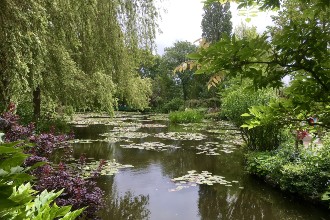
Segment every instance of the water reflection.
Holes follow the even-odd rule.
[[[107,207],[101,215],[102,219],[107,219],[110,215],[112,220],[113,219],[129,219],[140,220],[149,219],[150,217],[150,211],[146,208],[149,204],[149,196],[139,195],[140,196],[135,196],[131,191],[128,191],[122,196],[111,195]]]
[[[75,143],[74,157],[78,158],[83,152],[88,158],[114,160],[122,164],[132,164],[134,168],[125,169],[112,176],[102,176],[98,181],[101,188],[105,190],[108,199],[106,207],[100,215],[104,219],[114,219],[119,220],[123,219],[186,220],[201,219],[205,220],[226,219],[263,219],[267,220],[278,219],[330,219],[330,212],[290,197],[256,179],[251,177],[244,172],[243,157],[242,150],[235,148],[232,153],[219,152],[220,156],[212,156],[204,154],[198,154],[197,146],[210,142],[216,142],[220,144],[229,144],[238,132],[227,133],[224,126],[232,129],[231,125],[224,125],[223,123],[205,124],[190,126],[169,126],[168,121],[148,121],[148,116],[127,114],[124,119],[118,117],[113,120],[129,122],[134,122],[134,126],[139,126],[136,132],[148,133],[149,136],[142,138],[126,137],[114,143],[101,142],[83,143]],[[232,182],[231,187],[219,184],[190,186],[174,193],[170,190],[178,186],[171,179],[185,175],[190,170],[195,170],[199,173],[206,170],[214,175],[224,176],[226,180]],[[96,140],[102,138],[99,134],[110,132],[117,125],[111,126],[94,125],[86,128],[76,128],[77,137]],[[197,132],[208,136],[204,140],[186,140],[182,139],[174,140],[166,138],[157,138],[154,134],[173,132]],[[158,142],[168,145],[173,145],[181,148],[167,148],[163,151],[136,149],[127,149],[120,146],[130,143]],[[156,127],[150,126],[150,124],[161,124],[166,126]],[[222,130],[217,132],[218,127],[222,125]],[[129,126],[129,123],[120,123],[124,126]]]

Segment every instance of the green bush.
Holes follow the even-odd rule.
[[[185,111],[171,112],[169,116],[170,122],[173,123],[196,123],[200,122],[203,118],[203,114],[200,111],[196,110],[187,110]]]
[[[249,112],[249,107],[254,106],[267,105],[271,99],[276,97],[275,92],[271,89],[264,89],[255,91],[243,85],[239,87],[235,87],[235,90],[231,90],[225,94],[222,101],[221,114],[222,118],[226,118],[233,122],[236,126],[240,128],[243,134],[243,136],[248,148],[251,150],[270,150],[275,149],[279,146],[281,139],[281,131],[279,127],[275,124],[270,124],[266,126],[261,126],[250,129],[239,127],[244,124],[245,118],[240,115]]]
[[[293,193],[299,194],[303,197],[310,199],[311,198],[315,200],[321,201],[322,197],[330,206],[330,198],[326,196],[330,194],[329,189],[330,185],[330,142],[324,141],[323,147],[312,147],[300,149],[299,150],[295,149],[294,144],[288,145],[277,150],[266,152],[249,152],[247,156],[247,169],[249,173],[262,177],[278,186],[283,190],[289,191]]]
[[[168,113],[173,111],[177,111],[183,107],[184,105],[184,100],[180,98],[175,98],[173,99],[167,103],[166,103],[161,107],[161,111],[165,113]]]
[[[70,127],[66,118],[70,117],[74,114],[74,110],[72,106],[59,106],[52,102],[48,102],[46,106],[42,106],[42,109],[40,117],[36,123],[36,128],[38,132],[48,131],[54,128],[57,131],[61,132],[66,133],[70,132]],[[25,101],[18,104],[16,114],[20,115],[20,123],[26,125],[33,121],[34,121],[33,112],[33,102]]]
[[[189,108],[218,108],[220,106],[220,102],[219,98],[210,98],[206,99],[192,99],[188,100],[185,102],[185,106]]]
[[[16,143],[4,143],[0,145],[0,160],[2,161],[0,164],[0,210],[0,219],[34,219],[38,220],[49,219],[49,220],[56,219],[65,219],[69,220],[74,219],[81,214],[84,209],[81,209],[71,212],[71,206],[58,207],[54,201],[62,192],[62,190],[56,193],[53,191],[49,192],[45,190],[39,195],[37,191],[33,190],[31,184],[27,181],[31,181],[33,177],[27,173],[31,168],[22,166],[24,161],[28,156],[23,150],[24,145],[21,143],[16,142]],[[41,165],[41,163],[34,165],[36,166]],[[25,185],[24,182],[28,182]]]
[[[54,128],[56,132],[65,133],[69,133],[71,129],[67,119],[63,116],[56,116],[58,117],[50,118],[41,117],[36,124],[36,128],[37,132],[43,132],[50,131]]]

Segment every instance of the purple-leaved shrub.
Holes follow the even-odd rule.
[[[37,180],[34,186],[36,190],[42,191],[46,189],[49,191],[52,190],[60,190],[64,188],[63,193],[56,199],[56,203],[61,206],[72,205],[74,209],[77,209],[87,207],[82,215],[90,219],[95,219],[97,211],[101,209],[104,205],[103,197],[104,193],[96,184],[93,178],[87,179],[81,178],[77,173],[73,173],[65,164],[66,156],[70,156],[71,149],[68,141],[73,138],[72,134],[68,135],[64,134],[56,135],[54,130],[52,130],[48,133],[36,134],[34,124],[30,123],[29,125],[25,126],[19,124],[19,116],[15,114],[15,105],[11,103],[8,111],[2,114],[0,119],[0,130],[5,131],[5,142],[10,142],[22,140],[26,140],[34,144],[26,150],[31,156],[24,163],[25,166],[32,166],[38,162],[45,162],[46,164],[32,171],[31,174],[35,176]],[[60,162],[56,169],[49,162],[52,155],[56,149],[64,149],[65,152],[62,158],[64,161]],[[102,167],[102,161],[99,167],[94,171],[92,175],[95,179],[101,171]]]

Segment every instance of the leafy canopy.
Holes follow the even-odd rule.
[[[189,57],[195,59],[200,67],[197,72],[211,75],[220,73],[229,77],[234,77],[239,75],[243,77],[252,79],[256,88],[270,87],[279,88],[283,87],[283,83],[282,79],[288,75],[291,79],[290,85],[284,92],[283,97],[270,106],[271,111],[266,111],[259,108],[259,113],[266,112],[274,115],[273,119],[282,118],[285,125],[297,120],[302,120],[306,119],[307,114],[317,114],[323,126],[329,127],[330,119],[330,114],[329,110],[330,102],[330,70],[329,66],[330,60],[328,43],[330,39],[329,30],[330,26],[329,17],[329,7],[324,8],[317,0],[307,2],[296,0],[294,1],[285,1],[283,4],[284,7],[274,19],[275,25],[262,35],[247,39],[247,38],[238,39],[234,36],[225,36],[216,43],[206,47],[201,47],[199,52]],[[255,124],[262,124],[263,118],[266,114],[250,114],[255,116],[259,123]],[[320,10],[315,11],[310,9],[315,7]]]

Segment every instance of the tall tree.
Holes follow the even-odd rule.
[[[0,76],[1,106],[5,106],[12,100],[19,104],[29,99],[34,105],[34,111],[36,119],[40,114],[42,103],[52,102],[54,106],[71,106],[76,109],[103,110],[112,112],[118,98],[137,108],[147,107],[151,90],[150,80],[139,77],[138,66],[144,55],[139,49],[152,50],[154,42],[156,23],[158,14],[156,9],[154,0],[148,1],[141,0],[129,1],[118,0],[114,1],[100,0],[94,0],[85,2],[77,0],[61,0],[51,1],[29,0],[22,3],[17,0],[3,0],[0,7]]]
[[[275,121],[280,125],[289,125],[297,121],[306,119],[307,113],[319,115],[320,125],[330,127],[330,113],[329,109],[330,101],[330,77],[329,66],[330,60],[328,43],[330,39],[330,34],[329,5],[320,4],[320,0],[312,0],[307,2],[299,0],[284,1],[284,8],[274,20],[276,25],[262,36],[258,36],[250,39],[225,38],[207,48],[202,48],[198,54],[192,56],[199,61],[201,68],[197,71],[207,73],[214,73],[221,72],[226,75],[235,76],[239,74],[244,77],[251,78],[257,88],[270,86],[276,88],[283,86],[282,78],[289,75],[291,78],[290,86],[286,89],[286,96],[268,107],[254,108],[251,113],[257,119],[251,121],[250,126],[265,124],[271,121]]]
[[[204,12],[201,24],[202,30],[202,36],[204,39],[205,37],[208,42],[217,42],[222,36],[222,34],[225,34],[230,35],[232,30],[231,14],[230,9],[230,3],[222,4],[219,2],[214,2],[212,3],[203,7],[204,11]]]
[[[173,47],[171,47],[165,48],[165,52],[163,56],[163,59],[164,63],[167,67],[167,69],[170,73],[171,74],[173,70],[177,66],[183,62],[187,61],[187,55],[196,51],[197,47],[189,42],[185,41],[177,41],[179,42],[175,42]],[[188,90],[189,92],[188,85],[190,80],[191,82],[193,75],[193,71],[186,69],[186,70],[179,72],[177,72],[176,76],[179,84],[181,85],[182,89],[183,99],[186,101],[188,98]]]
[[[43,6],[43,2],[30,0],[22,2],[9,0],[7,1],[2,1],[0,8],[0,86],[1,94],[0,101],[3,106],[7,105],[11,101],[15,101],[15,98],[23,94],[28,91],[35,90],[42,81],[41,73],[44,71],[45,62],[44,57],[47,52],[47,14]]]

